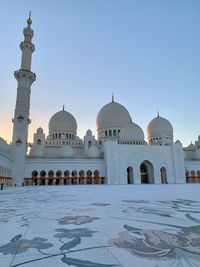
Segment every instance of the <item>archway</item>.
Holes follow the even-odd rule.
[[[84,178],[85,173],[84,170],[81,170],[79,173],[79,184],[84,184],[85,180],[85,176]]]
[[[133,176],[133,168],[129,166],[127,169],[127,183],[129,184],[133,184],[134,183]]]
[[[87,174],[87,184],[92,184],[92,171],[90,170],[88,170],[86,174]]]
[[[78,171],[74,170],[71,172],[72,178],[71,184],[72,183],[73,184],[77,184],[77,172]]]
[[[69,180],[70,172],[67,170],[65,170],[64,173],[64,185],[69,184]]]
[[[99,172],[100,171],[96,170],[94,172],[94,184],[100,184],[101,182],[99,176]]]
[[[154,183],[154,169],[152,163],[146,160],[142,162],[140,166],[141,182],[143,184],[150,184]]]
[[[37,178],[38,174],[38,173],[35,169],[32,173],[32,178]]]
[[[163,184],[167,184],[168,183],[167,179],[167,175],[166,168],[165,167],[161,167],[160,171],[161,179],[161,183]]]
[[[54,171],[53,170],[49,170],[48,173],[48,182],[47,180],[48,185],[53,185],[53,183]]]

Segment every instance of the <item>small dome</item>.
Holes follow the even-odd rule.
[[[166,119],[162,117],[158,116],[151,121],[150,122],[147,127],[147,138],[156,137],[164,136],[168,136],[173,137],[173,128],[170,122]]]
[[[67,145],[63,145],[63,147],[61,149],[61,156],[65,157],[69,157],[70,158],[74,156],[74,152],[71,146]]]
[[[43,130],[40,126],[37,130],[37,134],[43,134]]]
[[[133,141],[140,141],[144,142],[144,134],[142,128],[138,125],[132,122],[130,123],[123,128],[120,134],[120,140]]]
[[[100,157],[99,149],[95,146],[91,146],[88,150],[87,154],[88,156],[88,157],[92,158],[96,158]]]
[[[51,118],[49,122],[49,134],[59,132],[67,133],[71,133],[75,135],[76,135],[77,127],[77,123],[73,115],[68,112],[64,110],[63,110],[54,114]]]
[[[101,130],[99,129],[114,127],[123,127],[128,124],[132,121],[129,113],[125,107],[120,104],[113,101],[109,103],[102,107],[97,116],[96,123],[97,127],[97,131]]]
[[[194,151],[196,150],[196,146],[191,142],[191,144],[186,147],[187,150]]]
[[[32,157],[39,157],[43,156],[44,152],[44,147],[41,145],[35,144],[37,145],[33,145],[30,150],[29,155]]]
[[[92,136],[92,132],[89,128],[86,132],[87,137],[88,136]]]

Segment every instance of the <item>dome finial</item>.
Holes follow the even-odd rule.
[[[114,94],[112,92],[112,102],[114,102]]]
[[[157,111],[157,116],[159,119],[160,116],[159,111]]]
[[[29,18],[27,19],[27,23],[28,27],[30,27],[32,23],[31,17],[31,13],[32,13],[30,10],[29,14]]]
[[[65,103],[63,103],[63,109],[61,110],[65,111]]]

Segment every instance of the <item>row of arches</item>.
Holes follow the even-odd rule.
[[[0,184],[9,185],[11,184],[11,177],[12,173],[11,169],[8,168],[3,166],[0,166]]]
[[[195,171],[193,170],[189,171],[186,171],[185,175],[186,177],[186,182],[189,183],[200,183],[200,170]]]
[[[44,170],[39,171],[35,170],[32,171],[32,177],[30,178],[25,178],[25,185],[55,185],[86,184],[104,184],[105,182],[105,178],[100,176],[100,174],[98,170],[93,171],[89,170],[86,171],[82,170],[78,171],[74,169],[71,172],[68,170],[63,171],[59,170],[56,171],[50,170],[47,172]]]
[[[141,184],[153,184],[155,183],[154,176],[154,170],[153,166],[150,162],[146,161],[140,165],[140,174]],[[127,169],[127,183],[130,184],[134,184],[134,171],[132,167],[130,165]],[[160,176],[161,182],[162,184],[166,184],[168,183],[167,176],[167,172],[165,167],[161,167],[160,170]]]

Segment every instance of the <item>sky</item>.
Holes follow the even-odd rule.
[[[37,77],[36,81],[32,84],[30,116],[32,122],[29,129],[29,142],[33,140],[33,134],[40,125],[48,135],[48,123],[52,115],[61,109],[65,102],[65,110],[69,111],[76,118],[78,126],[78,136],[82,138],[89,127],[96,136],[96,117],[100,109],[106,104],[110,102],[113,93],[116,101],[127,108],[134,122],[140,125],[145,133],[147,125],[156,116],[157,111],[172,123],[174,130],[174,140],[180,139],[184,146],[196,140],[200,132],[199,110],[200,88],[200,0],[194,0],[59,0],[55,1],[51,0],[0,0],[0,34],[1,38],[0,47],[0,136],[10,142],[12,138],[12,121],[16,101],[17,83],[13,75],[14,71],[20,68],[21,52],[19,45],[23,38],[23,31],[29,11],[32,11],[32,27],[35,34],[32,40],[36,48],[32,58],[32,71],[36,73]]]

